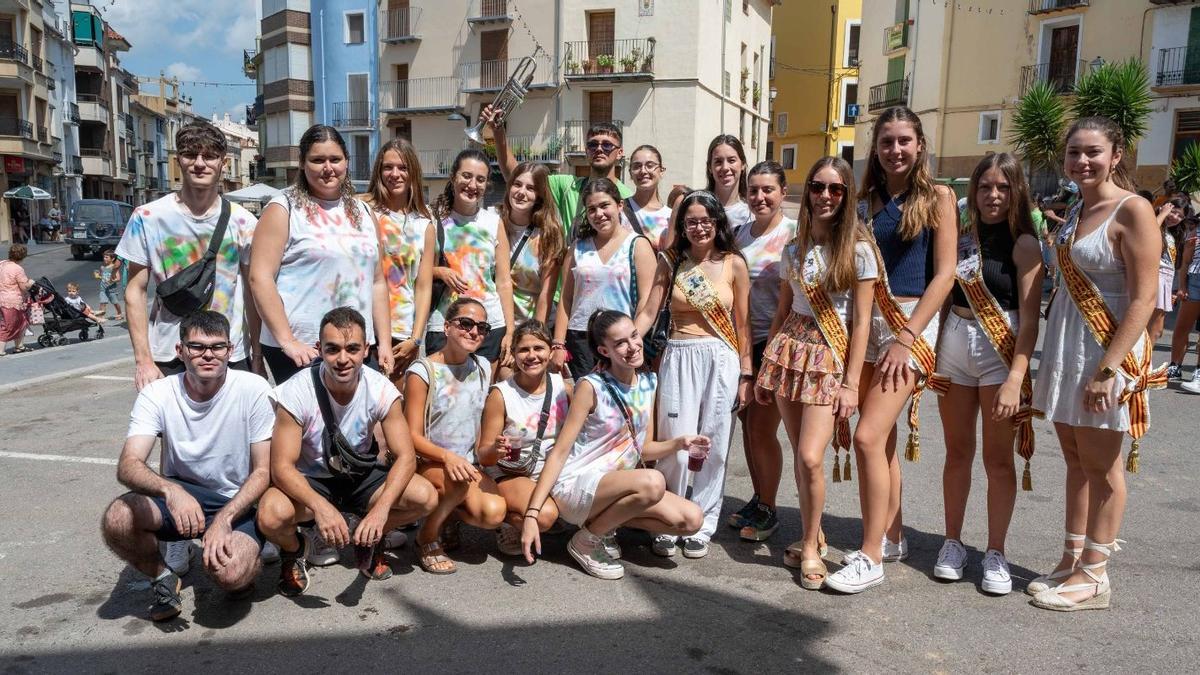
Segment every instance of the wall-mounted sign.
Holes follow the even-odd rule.
[[[24,157],[4,156],[4,165],[5,173],[10,174],[22,174],[26,173],[25,162]]]
[[[900,51],[907,47],[908,26],[907,22],[901,22],[885,28],[884,45],[884,56],[890,56]]]

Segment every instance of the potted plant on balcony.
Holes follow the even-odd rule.
[[[620,60],[624,73],[634,73],[641,61],[642,54],[640,48],[634,46],[627,55]]]
[[[754,83],[752,89],[752,100],[754,108],[758,109],[761,99],[761,89],[759,83]]]
[[[546,156],[550,159],[558,159],[562,150],[563,145],[562,138],[555,134],[548,139],[546,149]]]
[[[594,72],[596,66],[595,59],[588,58],[582,61],[582,69],[584,74],[590,74]]]
[[[613,72],[614,59],[611,54],[602,54],[596,57],[597,66],[601,74],[609,74]]]
[[[569,57],[564,63],[564,67],[567,74],[571,75],[578,74],[580,66],[580,64]]]

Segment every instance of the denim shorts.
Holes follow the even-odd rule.
[[[1007,378],[1010,371],[994,348],[985,332],[976,319],[962,317],[952,312],[947,317],[938,347],[937,358],[937,372],[949,378],[953,384],[970,387],[983,387],[1001,385]],[[1015,317],[1016,312],[1009,312],[1010,316]]]
[[[204,515],[206,528],[211,524],[214,517],[231,499],[208,488],[175,477],[163,477],[167,480],[180,486],[198,502]],[[166,503],[165,497],[149,497],[159,510],[162,524],[155,534],[159,541],[179,541],[189,539],[180,533]],[[261,547],[265,537],[257,529],[255,518],[255,509],[251,508],[241,515],[232,525],[231,530],[245,534]]]

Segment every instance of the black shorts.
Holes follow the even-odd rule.
[[[491,362],[499,361],[501,342],[507,331],[507,327],[500,327],[491,329],[475,354]],[[426,333],[425,344],[425,350],[427,355],[440,351],[446,344],[445,332],[435,332],[431,331]]]
[[[765,350],[768,344],[768,339],[752,344],[752,369],[756,377],[761,368]]]
[[[573,379],[577,382],[593,370],[596,363],[596,359],[589,345],[586,331],[568,330],[564,341],[567,351],[571,358],[567,365]]]
[[[214,517],[231,499],[208,488],[174,477],[163,477],[167,480],[180,486],[198,502],[204,514],[206,528],[211,524]],[[163,497],[149,497],[159,510],[163,524],[155,533],[157,540],[171,542],[191,539],[180,534]],[[257,530],[255,509],[251,508],[240,516],[231,526],[234,531],[241,532],[250,537],[261,547],[264,540],[263,535]]]
[[[186,369],[185,364],[178,358],[163,362],[154,362],[164,377],[172,375],[184,373]],[[229,362],[228,367],[231,369],[250,372],[250,365],[248,357],[243,359]]]
[[[311,488],[340,511],[352,513],[363,517],[369,509],[371,498],[385,483],[388,473],[388,468],[377,464],[365,477],[357,481],[343,477],[324,477],[304,476]]]

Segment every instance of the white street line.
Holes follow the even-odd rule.
[[[25,453],[17,452],[0,451],[0,458],[23,459],[46,461],[52,461],[107,465],[114,466],[118,465],[118,460],[113,458],[82,457],[46,454]]]
[[[119,376],[97,375],[85,375],[82,379],[117,381],[134,381],[134,377],[128,376]]]

